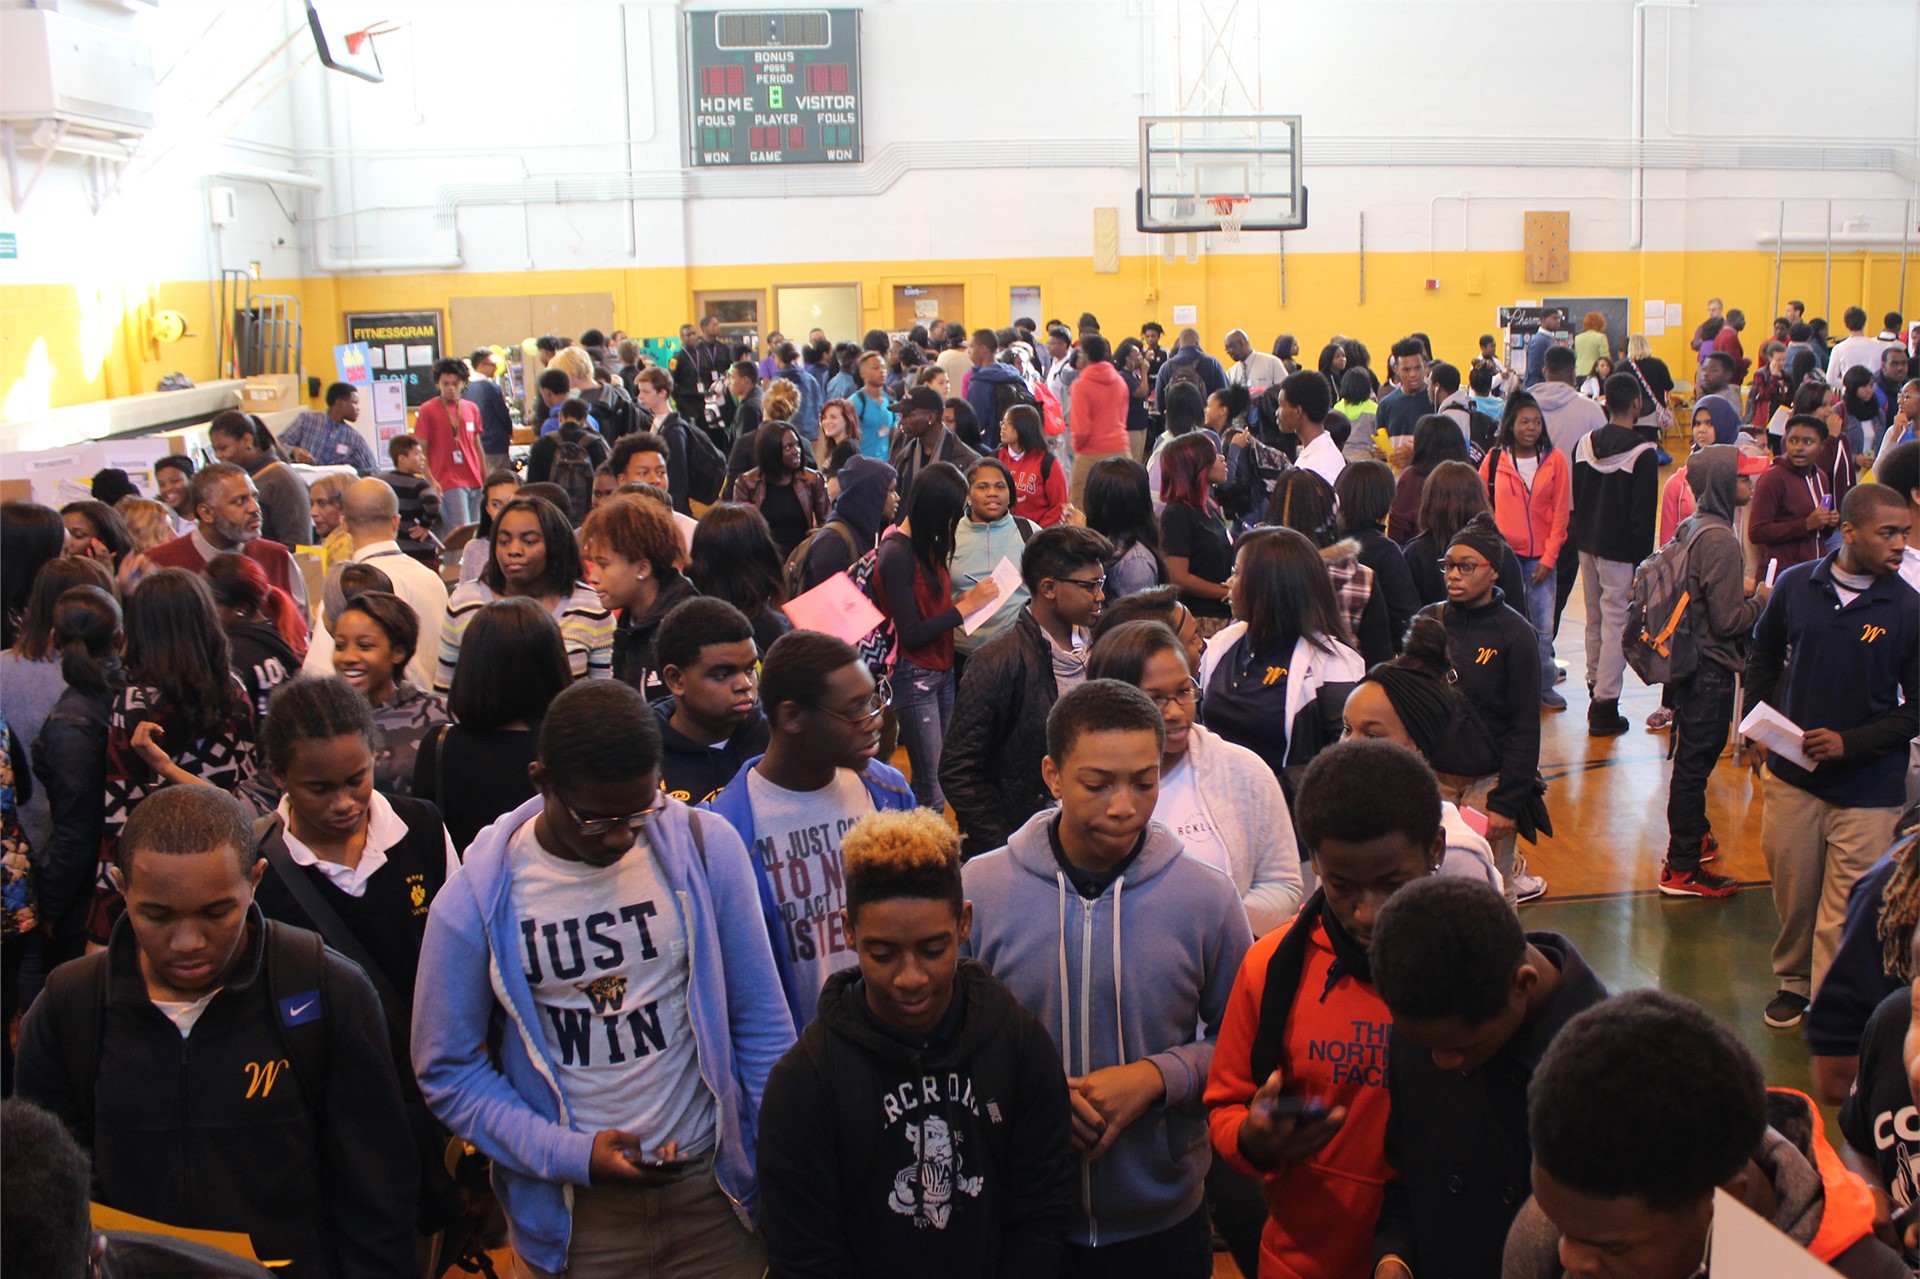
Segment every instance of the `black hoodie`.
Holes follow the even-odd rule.
[[[848,460],[837,475],[841,492],[830,513],[828,523],[847,530],[851,537],[842,536],[839,529],[824,529],[811,535],[806,547],[804,585],[808,590],[849,567],[875,546],[887,522],[885,512],[888,495],[893,491],[897,477],[893,466],[875,459],[861,457]]]
[[[1571,534],[1582,553],[1591,553],[1600,559],[1637,565],[1653,551],[1659,500],[1658,459],[1654,448],[1631,427],[1610,423],[1582,437],[1573,450]]]
[[[836,972],[822,989],[816,1018],[771,1072],[762,1105],[758,1157],[761,1226],[768,1244],[771,1279],[846,1279],[910,1274],[930,1279],[1021,1279],[1058,1274],[1074,1183],[1069,1147],[1069,1104],[1063,1068],[1048,1032],[980,962],[961,959],[956,976],[957,1026],[944,1026],[922,1047],[911,1046],[873,1017],[858,968]]]
[[[765,715],[758,710],[725,741],[710,747],[690,739],[670,724],[677,702],[670,696],[651,703],[659,721],[662,741],[660,776],[661,789],[692,807],[705,803],[732,781],[744,765],[767,751],[770,732]]]

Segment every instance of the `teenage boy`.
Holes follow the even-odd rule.
[[[1287,376],[1280,384],[1278,414],[1280,431],[1293,434],[1299,442],[1294,465],[1315,472],[1331,486],[1336,483],[1346,463],[1339,446],[1325,430],[1325,420],[1332,407],[1332,393],[1325,378],[1310,369]]]
[[[1406,337],[1394,343],[1391,349],[1391,366],[1396,386],[1380,399],[1376,413],[1377,425],[1386,430],[1395,448],[1410,444],[1419,419],[1434,412],[1427,384],[1425,349],[1418,338]]]
[[[526,483],[539,483],[552,481],[562,445],[575,445],[582,451],[588,467],[596,470],[610,461],[610,448],[591,422],[590,405],[576,395],[558,405],[558,426],[553,432],[541,435],[529,449],[525,474]],[[586,512],[579,512],[577,518],[583,520]]]
[[[1607,424],[1573,442],[1571,539],[1578,544],[1579,573],[1583,582],[1586,619],[1587,682],[1590,698],[1588,733],[1592,737],[1618,736],[1631,726],[1617,708],[1624,683],[1625,659],[1622,643],[1635,568],[1653,550],[1658,504],[1658,460],[1655,447],[1634,429],[1642,395],[1637,376],[1623,372],[1610,376],[1603,390]]]
[[[966,515],[956,527],[949,569],[955,600],[990,575],[1004,557],[1018,564],[1038,530],[1028,519],[1011,514],[1013,480],[1010,468],[997,456],[977,458],[966,469],[969,491]],[[1024,582],[999,602],[995,612],[970,635],[962,628],[954,632],[955,654],[967,658],[1015,624],[1030,597]]]
[[[1781,927],[1772,954],[1779,990],[1764,1012],[1769,1026],[1797,1026],[1835,953],[1850,889],[1888,847],[1903,799],[1909,742],[1920,729],[1920,596],[1897,575],[1914,521],[1906,498],[1883,485],[1866,483],[1849,491],[1841,506],[1842,547],[1816,562],[1781,572],[1756,628],[1746,676],[1744,714],[1764,701],[1803,731],[1801,750],[1814,766],[1811,771],[1755,742],[1748,744],[1754,769],[1766,768],[1761,836]]]
[[[1874,1237],[1874,1205],[1866,1190],[1829,1149],[1819,1114],[1802,1094],[1765,1088],[1760,1064],[1732,1032],[1691,1001],[1657,990],[1637,990],[1610,999],[1576,1017],[1562,1030],[1534,1073],[1528,1107],[1533,1194],[1514,1221],[1504,1249],[1504,1279],[1559,1279],[1565,1275],[1618,1279],[1690,1279],[1703,1273],[1713,1231],[1716,1190],[1723,1190],[1847,1279],[1902,1279],[1909,1274],[1894,1251]],[[1909,1114],[1914,1103],[1896,1052],[1894,1066]]]
[[[325,397],[326,412],[303,411],[281,435],[279,442],[294,462],[303,464],[348,465],[363,477],[375,470],[378,465],[368,441],[356,427],[360,409],[359,396],[355,387],[342,381],[328,386]]]
[[[964,472],[978,455],[943,425],[944,400],[932,386],[915,386],[905,392],[901,399],[888,405],[896,420],[889,460],[898,474],[902,493],[911,493],[913,481],[926,466],[945,460]]]
[[[966,946],[1055,1034],[1073,1095],[1072,1152],[1080,1158],[1079,1187],[1060,1274],[1068,1278],[1149,1275],[1201,1279],[1212,1274],[1212,1234],[1203,1200],[1210,1159],[1201,1100],[1218,1026],[1251,932],[1233,881],[1183,853],[1179,838],[1150,819],[1158,791],[1164,727],[1158,708],[1141,690],[1115,680],[1091,680],[1063,695],[1048,715],[1043,778],[1060,807],[1027,819],[1004,848],[969,861],[963,876],[976,924]]]
[[[1391,1105],[1384,1150],[1397,1175],[1388,1182],[1375,1236],[1375,1279],[1408,1279],[1428,1271],[1496,1274],[1508,1228],[1530,1189],[1530,1154],[1524,1131],[1527,1085],[1552,1039],[1572,1017],[1607,998],[1607,992],[1568,940],[1554,933],[1524,933],[1517,916],[1495,888],[1463,877],[1439,876],[1409,886],[1381,909],[1369,949],[1373,979],[1394,1020],[1387,1053],[1387,1082]]]
[[[737,608],[717,598],[696,596],[675,607],[660,624],[654,639],[654,656],[670,695],[652,704],[662,733],[661,788],[674,798],[696,806],[712,800],[748,763],[768,750],[769,727],[757,701],[757,654],[751,623]]]
[[[1027,543],[1021,557],[1021,575],[1029,600],[1006,632],[974,652],[963,673],[941,758],[939,782],[965,836],[968,857],[1005,845],[1014,830],[1048,803],[1040,766],[1047,752],[1048,718],[1055,701],[1083,678],[1086,648],[1085,631],[1095,621],[1104,602],[1105,564],[1114,552],[1106,538],[1084,527],[1062,525],[1040,531]]]
[[[479,432],[479,408],[463,398],[468,379],[465,362],[449,358],[438,361],[432,368],[432,378],[439,395],[423,404],[416,414],[414,433],[423,445],[427,459],[427,472],[446,512],[449,529],[478,521],[486,463]]]
[[[1870,1188],[1874,1202],[1874,1223],[1886,1222],[1920,1201],[1920,1135],[1915,1120],[1915,1099],[1906,1046],[1920,1023],[1912,990],[1903,986],[1889,993],[1872,1013],[1859,1044],[1858,1070],[1839,1113],[1839,1123],[1846,1142],[1841,1154],[1845,1162]],[[1920,1250],[1908,1249],[1901,1245],[1911,1266]]]
[[[1747,642],[1771,588],[1744,574],[1744,554],[1733,524],[1738,508],[1752,501],[1753,474],[1767,469],[1766,459],[1743,457],[1734,447],[1715,445],[1696,452],[1686,463],[1685,480],[1695,497],[1695,512],[1676,529],[1675,537],[1687,547],[1687,589],[1698,603],[1685,622],[1696,659],[1695,669],[1668,685],[1673,718],[1673,766],[1667,810],[1670,843],[1658,888],[1668,896],[1727,897],[1737,891],[1737,881],[1704,868],[1701,858],[1717,849],[1706,811],[1706,785],[1728,736],[1733,717],[1735,681],[1745,669]]]
[[[1057,1276],[1074,1187],[1067,1088],[1058,1053],[1044,1028],[980,962],[961,958],[973,915],[963,896],[957,835],[939,814],[920,809],[870,814],[847,832],[845,929],[859,966],[832,975],[821,994],[818,1015],[767,1082],[761,1143],[762,1219],[772,1272],[784,1279],[876,1279],[909,1273],[939,1279],[1039,1278]]]
[[[1757,480],[1746,534],[1754,549],[1756,572],[1776,571],[1820,559],[1823,545],[1840,519],[1830,478],[1816,460],[1828,431],[1822,418],[1812,414],[1794,414],[1784,423],[1781,454]]]
[[[16,1080],[19,1095],[56,1113],[93,1154],[98,1203],[179,1227],[244,1232],[277,1274],[305,1279],[403,1279],[416,1274],[413,1227],[419,1165],[379,1000],[364,973],[306,931],[267,922],[253,902],[266,864],[255,856],[251,814],[239,801],[214,787],[176,786],[153,792],[126,820],[110,874],[127,907],[105,950],[58,967],[21,1025]]]
[[[619,681],[589,679],[561,692],[542,721],[530,776],[539,793],[483,832],[433,903],[420,961],[411,1055],[423,1094],[442,1123],[490,1156],[519,1269],[533,1279],[597,1279],[641,1272],[754,1279],[765,1270],[764,1248],[752,1231],[756,1118],[768,1071],[794,1038],[779,990],[745,849],[728,827],[660,793],[657,722],[636,690]]]
[[[1336,744],[1317,755],[1301,783],[1293,812],[1321,885],[1289,927],[1275,930],[1256,942],[1241,966],[1221,1029],[1205,1096],[1214,1151],[1236,1168],[1262,1179],[1270,1214],[1261,1242],[1261,1279],[1338,1279],[1367,1273],[1373,1254],[1372,1232],[1392,1170],[1382,1153],[1389,1111],[1385,1063],[1391,1016],[1373,987],[1367,948],[1381,907],[1399,889],[1437,874],[1447,852],[1440,793],[1431,770],[1414,751],[1383,740],[1355,739]]]
[[[791,631],[774,642],[762,661],[759,690],[769,732],[765,754],[752,758],[706,806],[736,831],[750,852],[764,922],[793,1024],[802,1029],[812,1020],[821,989],[829,975],[856,962],[841,916],[845,881],[840,844],[848,829],[868,812],[914,808],[912,791],[902,773],[876,758],[883,714],[892,701],[890,687],[876,683],[856,650],[840,639],[813,631]]]
[[[378,475],[396,494],[400,524],[396,539],[407,555],[437,565],[438,551],[431,529],[441,515],[440,499],[427,475],[427,456],[419,440],[411,435],[403,434],[393,437],[388,446],[392,469]]]

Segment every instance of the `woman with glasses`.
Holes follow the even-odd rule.
[[[893,622],[899,648],[894,674],[899,694],[896,713],[909,757],[914,794],[921,805],[940,811],[945,802],[938,779],[941,752],[954,706],[954,633],[966,616],[996,598],[1001,588],[990,576],[954,597],[948,566],[954,551],[956,528],[966,508],[969,486],[959,470],[949,463],[935,462],[921,468],[907,497],[905,519],[880,542],[874,580],[873,601]]]
[[[457,848],[464,850],[482,829],[535,793],[526,769],[534,757],[535,735],[551,702],[573,679],[558,622],[535,600],[516,598],[496,601],[480,609],[468,627],[446,706],[455,722],[422,739],[418,747],[412,793],[438,806]]]
[[[750,761],[705,807],[726,821],[750,850],[768,935],[795,1026],[803,1029],[813,1016],[821,988],[832,973],[857,962],[840,920],[845,900],[840,844],[843,834],[867,812],[915,808],[914,796],[902,774],[877,758],[882,716],[893,695],[885,680],[876,683],[856,650],[842,640],[816,631],[796,631],[780,638],[764,656],[759,689],[770,732],[766,752]]]
[[[1291,815],[1277,779],[1257,754],[1211,732],[1198,722],[1199,685],[1191,673],[1185,646],[1168,626],[1156,621],[1126,622],[1103,635],[1088,655],[1088,679],[1114,679],[1137,686],[1155,702],[1165,726],[1160,788],[1154,818],[1183,838],[1186,854],[1214,866],[1235,881],[1256,939],[1289,920],[1303,899],[1303,880]]]
[[[1442,561],[1447,597],[1445,603],[1430,605],[1418,617],[1439,619],[1444,626],[1460,692],[1474,714],[1456,719],[1430,758],[1445,798],[1486,815],[1486,838],[1506,884],[1508,901],[1530,900],[1545,893],[1545,883],[1516,866],[1516,836],[1523,831],[1532,840],[1545,815],[1535,786],[1539,775],[1541,666],[1533,625],[1498,594],[1496,566],[1508,548],[1490,514],[1479,513],[1451,538]]]

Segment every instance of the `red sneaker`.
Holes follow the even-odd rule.
[[[1662,895],[1685,897],[1722,898],[1735,894],[1738,889],[1737,881],[1729,877],[1718,876],[1703,868],[1682,871],[1665,864],[1658,888]]]
[[[1710,833],[1702,838],[1701,851],[1698,861],[1703,864],[1717,860],[1719,849],[1717,838]]]

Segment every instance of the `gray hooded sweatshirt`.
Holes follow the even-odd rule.
[[[1676,529],[1675,538],[1684,542],[1697,531],[1701,534],[1692,541],[1688,559],[1689,578],[1695,599],[1703,606],[1693,613],[1698,657],[1737,673],[1744,671],[1749,640],[1764,602],[1748,595],[1744,584],[1745,556],[1733,523],[1737,507],[1737,448],[1729,445],[1714,445],[1696,453],[1687,461],[1686,476],[1697,502],[1694,513]]]

